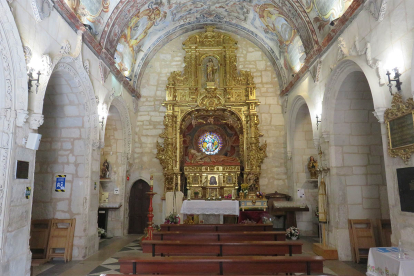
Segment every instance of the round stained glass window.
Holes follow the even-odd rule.
[[[222,142],[220,136],[213,132],[207,132],[200,136],[198,143],[200,150],[209,155],[213,155],[217,153],[218,153],[222,146]]]

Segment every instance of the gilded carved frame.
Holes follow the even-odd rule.
[[[391,108],[387,109],[384,114],[384,120],[387,128],[388,148],[388,152],[391,157],[399,157],[403,160],[406,165],[414,152],[414,143],[409,144],[396,147],[392,147],[392,134],[390,128],[390,124],[395,120],[407,115],[412,114],[412,118],[414,118],[414,103],[413,98],[409,98],[405,103],[400,94],[396,93],[393,97]],[[414,133],[414,127],[412,131]],[[414,120],[413,123],[414,126]]]

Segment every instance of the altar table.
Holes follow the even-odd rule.
[[[181,213],[186,214],[198,214],[221,215],[234,215],[239,216],[239,202],[235,200],[210,201],[200,200],[190,200],[192,201],[184,200],[181,210]]]
[[[398,258],[398,247],[376,247],[374,248],[370,248],[368,257],[367,270],[366,276],[381,276],[385,275],[392,276],[409,276],[413,275],[414,269],[414,251],[405,251],[403,260]]]

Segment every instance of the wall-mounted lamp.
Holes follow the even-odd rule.
[[[34,78],[32,72],[33,74],[33,70],[29,70],[28,73],[28,92],[30,93],[33,86],[32,83],[33,81],[37,82],[35,83],[36,89],[36,94],[38,93],[38,89],[40,85],[40,83],[39,82],[41,73],[40,70],[37,73],[38,76],[37,79]]]
[[[102,106],[101,111],[100,113],[99,111],[99,117],[101,118],[99,122],[99,124],[101,124],[102,131],[104,129],[105,119],[107,116],[108,115],[106,110],[104,106]]]
[[[321,120],[319,120],[319,116],[317,114],[316,116],[316,122],[317,130],[318,130],[319,125],[321,122]]]
[[[401,74],[400,75],[399,71],[397,67],[391,70],[394,71],[395,74],[393,79],[390,78],[391,74],[388,69],[386,75],[388,76],[388,80],[389,84],[388,83],[389,90],[391,95],[393,95],[392,90],[392,82],[395,81],[396,83],[395,87],[396,87],[398,92],[402,91],[401,90],[401,88],[402,82],[400,82],[400,78]]]

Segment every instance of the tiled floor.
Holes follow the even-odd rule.
[[[44,276],[56,276],[60,275],[65,276],[93,276],[110,273],[113,274],[119,274],[119,268],[118,259],[124,257],[131,257],[143,255],[141,248],[138,243],[139,239],[139,235],[127,235],[129,236],[115,238],[105,241],[100,244],[100,249],[97,253],[85,260],[81,261],[74,261],[66,263],[54,261],[38,268],[39,270],[33,275]],[[324,261],[324,273],[328,275],[350,275],[354,276],[365,275],[366,269],[366,264],[355,264],[351,262],[331,261]],[[312,247],[313,239],[309,237],[305,237],[300,240],[304,243],[303,248],[303,254],[308,255],[315,255],[312,251]]]

